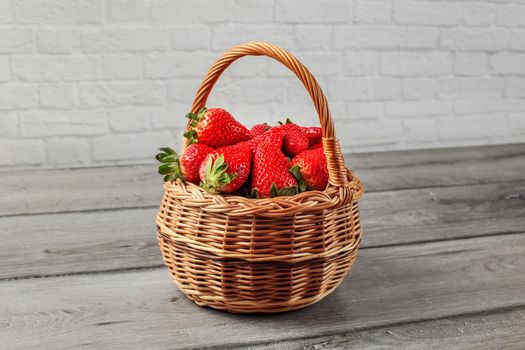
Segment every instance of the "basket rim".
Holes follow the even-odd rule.
[[[228,216],[256,215],[277,217],[283,215],[292,215],[303,212],[320,210],[333,208],[342,205],[340,198],[347,202],[357,201],[364,195],[364,187],[359,178],[347,169],[348,182],[346,186],[342,187],[329,183],[326,189],[322,191],[317,190],[304,192],[290,196],[281,196],[270,198],[248,198],[240,195],[226,194],[212,194],[192,183],[186,183],[178,179],[174,181],[164,183],[164,200],[167,200],[166,195],[185,196],[187,200],[186,207],[199,207],[201,211],[220,212]]]

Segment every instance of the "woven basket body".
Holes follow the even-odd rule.
[[[212,66],[196,95],[192,109],[194,113],[204,106],[213,86],[223,71],[236,59],[249,55],[265,55],[281,62],[294,72],[303,83],[312,98],[323,129],[323,144],[329,172],[329,186],[323,191],[308,191],[294,196],[263,199],[253,199],[237,196],[226,196],[209,194],[195,184],[185,184],[180,180],[164,183],[164,193],[157,219],[158,239],[164,261],[173,279],[182,292],[199,305],[236,312],[280,312],[304,307],[320,300],[336,288],[350,269],[355,259],[361,239],[358,200],[363,195],[363,188],[358,178],[346,169],[325,97],[314,78],[298,60],[283,49],[267,43],[248,43],[234,48],[225,54]]]

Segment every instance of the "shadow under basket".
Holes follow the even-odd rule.
[[[168,268],[171,276],[181,291],[199,305],[241,313],[264,312],[280,312],[301,308],[317,302],[333,291],[341,282],[350,269],[356,257],[362,234],[357,200],[363,195],[363,186],[357,177],[346,169],[325,97],[314,78],[298,60],[286,51],[274,45],[256,42],[237,46],[226,53],[212,66],[196,95],[192,109],[194,113],[204,106],[210,91],[222,72],[236,59],[249,55],[265,55],[281,62],[294,72],[309,92],[318,113],[323,133],[323,145],[329,172],[329,183],[325,191],[308,191],[296,195],[262,199],[252,199],[234,195],[216,195],[208,193],[198,186],[178,180],[165,183],[163,199],[156,219],[158,239],[164,262]]]

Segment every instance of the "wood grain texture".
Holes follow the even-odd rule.
[[[73,276],[0,282],[2,293],[0,338],[8,349],[55,348],[163,348],[178,349],[183,348],[224,347],[281,341],[309,337],[320,337],[382,326],[505,308],[525,306],[525,234],[510,235],[362,250],[353,272],[333,294],[316,305],[299,311],[273,315],[234,315],[214,310],[196,307],[178,292],[163,268],[136,272]]]
[[[158,266],[162,264],[155,236],[155,209],[137,209],[24,216],[0,217],[0,230],[3,234],[3,241],[0,247],[0,260],[2,264],[0,279],[20,277],[78,273]],[[425,189],[405,190],[370,193],[361,200],[362,221],[364,230],[362,248],[496,234],[514,232],[525,232],[525,181],[511,183],[504,183]]]
[[[151,207],[159,205],[162,188],[160,176],[156,174],[156,164],[140,166],[124,166],[109,168],[94,168],[69,170],[14,171],[0,172],[0,193],[5,194],[0,200],[0,216],[56,212],[69,212],[120,208]],[[400,189],[487,183],[522,180],[525,169],[525,144],[514,145],[453,149],[397,152],[347,155],[347,166],[355,170],[364,182],[367,192]]]
[[[442,319],[381,327],[317,338],[296,339],[288,341],[236,347],[229,349],[272,350],[313,350],[317,349],[330,350],[357,349],[368,350],[390,349],[409,350],[430,349],[443,350],[492,350],[496,349],[517,350],[523,350],[525,343],[525,306],[516,309],[461,316]]]

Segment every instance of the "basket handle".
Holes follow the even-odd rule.
[[[306,67],[287,51],[277,46],[268,43],[260,42],[251,42],[234,47],[220,57],[212,66],[206,75],[199,88],[195,96],[192,107],[192,112],[197,113],[200,109],[204,107],[213,87],[221,75],[229,65],[239,58],[246,56],[268,56],[280,62],[290,69],[302,82],[309,94],[317,111],[321,127],[323,131],[323,140],[324,152],[326,156],[329,175],[329,182],[333,185],[339,187],[345,187],[348,183],[348,177],[339,143],[335,136],[334,125],[331,116],[326,98],[316,80]]]

